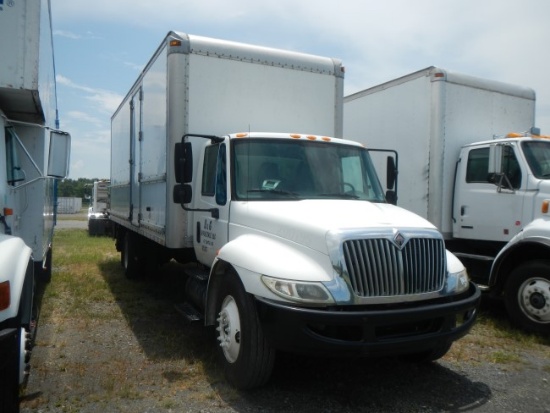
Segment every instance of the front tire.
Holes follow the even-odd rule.
[[[550,261],[544,260],[538,260],[521,265],[511,272],[505,288],[505,302],[508,313],[511,320],[515,325],[529,332],[547,334],[550,332]]]
[[[243,390],[263,386],[269,379],[274,366],[275,351],[271,347],[264,336],[258,316],[254,300],[244,289],[237,274],[233,270],[223,275],[216,305],[217,317],[217,338],[219,342],[219,352],[227,380],[233,387]]]

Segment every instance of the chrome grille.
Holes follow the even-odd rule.
[[[424,238],[411,238],[400,250],[394,243],[387,239],[362,239],[345,241],[343,248],[345,261],[351,284],[356,295],[362,297],[375,297],[405,295],[409,295],[437,291],[442,288],[445,277],[445,248],[442,239]]]

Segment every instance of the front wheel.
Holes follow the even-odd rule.
[[[216,307],[218,315],[217,322],[217,339],[219,343],[219,353],[228,382],[237,389],[250,389],[264,385],[269,379],[273,368],[275,352],[264,337],[254,301],[245,291],[237,275],[233,270],[223,275]]]
[[[511,272],[505,288],[505,303],[510,318],[515,325],[530,332],[546,334],[550,332],[550,261],[542,260],[529,262],[519,266]]]

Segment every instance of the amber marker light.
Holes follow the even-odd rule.
[[[178,47],[182,45],[180,44],[182,44],[180,40],[172,39],[174,40],[170,40],[169,45],[172,47]]]
[[[549,209],[550,202],[549,200],[545,200],[542,202],[541,211],[544,214],[548,213]]]
[[[248,134],[246,133],[237,133],[236,136],[238,138],[243,138],[248,136]]]
[[[309,140],[316,140],[317,138],[316,136],[312,135],[308,135],[306,138]]]
[[[13,215],[13,209],[11,208],[4,208],[3,211],[4,216],[9,216]]]
[[[4,282],[0,283],[0,310],[4,310],[8,308],[10,305],[10,284],[9,280]]]
[[[331,138],[329,137],[325,137],[327,136],[321,138],[321,140],[328,142],[332,141],[331,140]]]
[[[301,137],[301,135],[297,134],[291,134],[290,137],[296,139],[300,139]]]

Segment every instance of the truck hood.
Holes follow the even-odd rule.
[[[306,246],[322,253],[327,254],[326,234],[330,231],[362,230],[369,231],[375,228],[405,228],[436,229],[433,225],[426,220],[411,212],[389,204],[355,200],[298,200],[300,201],[233,202],[231,208],[231,217],[234,233],[230,235],[230,239],[239,234],[239,227],[247,228],[247,233],[251,231],[264,233]]]

